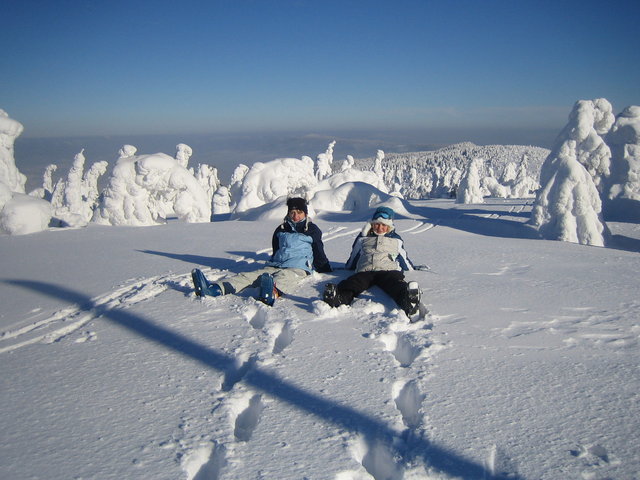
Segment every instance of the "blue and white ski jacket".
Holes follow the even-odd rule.
[[[328,258],[324,251],[324,246],[322,240],[322,231],[306,217],[303,221],[295,223],[286,217],[284,221],[274,232],[272,239],[273,254],[268,265],[284,268],[296,268],[305,270],[309,273],[314,270],[323,273],[332,271]]]
[[[413,263],[410,261],[404,248],[404,243],[399,234],[392,230],[383,235],[376,235],[372,230],[370,224],[367,224],[355,239],[350,257],[345,265],[346,269],[353,270],[357,272],[368,271],[415,270]]]

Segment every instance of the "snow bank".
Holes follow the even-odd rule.
[[[310,192],[311,195],[324,190],[333,190],[346,183],[365,183],[384,193],[388,193],[388,190],[382,178],[372,171],[365,171],[354,168],[348,168],[329,177],[316,185]]]
[[[362,182],[348,182],[342,184],[336,188],[329,190],[322,190],[315,193],[310,202],[314,210],[321,212],[350,212],[355,216],[369,218],[373,210],[380,206],[386,206],[392,208],[398,216],[403,216],[409,218],[414,216],[407,211],[406,202],[402,199],[382,191],[370,184]]]
[[[39,232],[48,228],[52,213],[52,208],[50,203],[39,198],[20,193],[14,193],[12,197],[5,203],[0,213],[0,230],[11,235],[22,235]],[[2,192],[2,187],[0,187],[0,197],[6,198],[6,191]]]

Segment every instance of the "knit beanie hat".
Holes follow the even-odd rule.
[[[391,208],[382,206],[377,208],[373,215],[370,223],[379,223],[384,224],[390,227],[394,227],[393,220],[395,213]]]
[[[303,212],[307,215],[308,211],[307,203],[305,199],[298,197],[292,198],[287,198],[287,211],[289,212],[292,210],[299,210]]]

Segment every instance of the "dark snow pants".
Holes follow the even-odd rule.
[[[407,283],[404,279],[404,275],[402,271],[367,271],[357,273],[340,282],[337,286],[337,295],[341,304],[349,304],[364,291],[373,286],[378,286],[393,299],[400,308],[405,309],[408,303],[407,290]]]

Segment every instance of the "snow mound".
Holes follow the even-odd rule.
[[[50,203],[42,199],[19,193],[14,193],[12,197],[4,204],[4,208],[0,211],[0,229],[6,233],[13,235],[22,235],[39,232],[48,228],[52,213],[52,208]],[[0,193],[0,197],[6,198],[6,192]],[[0,192],[2,192],[2,187],[0,187]]]
[[[235,216],[247,211],[272,202],[283,196],[305,196],[305,192],[316,184],[316,178],[314,172],[314,161],[307,156],[301,159],[289,158],[276,159],[269,162],[256,162],[243,177],[239,193],[240,197],[236,204],[234,212]]]

